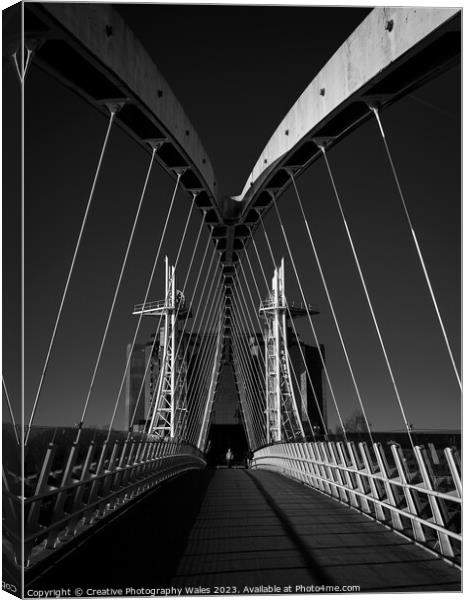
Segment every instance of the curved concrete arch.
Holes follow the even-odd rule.
[[[240,195],[233,197],[229,210],[238,214],[239,222],[255,226],[256,220],[254,208],[265,209],[271,204],[271,193],[278,195],[291,184],[287,168],[298,172],[310,165],[321,153],[312,139],[318,137],[326,138],[329,144],[335,143],[371,114],[366,102],[377,99],[382,106],[390,103],[444,68],[460,53],[461,40],[459,20],[455,18],[461,9],[413,8],[375,8],[341,46],[308,86],[284,118],[259,157]]]
[[[34,59],[39,65],[96,106],[103,106],[106,100],[128,99],[117,115],[116,122],[148,150],[148,139],[158,146],[157,158],[164,168],[174,176],[180,168],[185,169],[181,178],[182,187],[197,194],[196,204],[207,211],[213,221],[218,221],[219,211],[216,199],[216,180],[211,163],[195,130],[168,84],[142,45],[121,17],[109,4],[79,3],[72,2],[56,3],[25,3],[25,45],[34,49]]]

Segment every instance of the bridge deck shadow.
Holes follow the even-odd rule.
[[[170,583],[179,586],[201,585],[212,586],[243,586],[277,585],[283,587],[291,585],[293,593],[298,585],[359,585],[362,590],[460,590],[460,572],[447,564],[363,515],[305,486],[268,471],[218,471],[210,483],[199,514],[191,532],[175,578]]]
[[[335,501],[270,471],[223,470],[188,473],[147,496],[134,507],[89,539],[80,547],[33,581],[31,588],[70,586],[140,588],[172,585],[176,587],[197,586],[236,586],[240,592],[246,592],[243,586],[292,586],[291,592],[300,591],[295,586],[326,585],[359,585],[362,590],[398,591],[437,590],[460,590],[460,572],[379,524]]]

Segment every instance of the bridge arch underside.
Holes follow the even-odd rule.
[[[216,199],[216,181],[212,165],[197,133],[168,84],[140,42],[111,4],[78,4],[68,3],[25,3],[24,28],[25,49],[32,52],[34,63],[82,97],[98,110],[107,114],[109,104],[120,102],[124,103],[116,116],[116,124],[147,151],[157,148],[156,159],[173,178],[180,174],[180,187],[190,194],[195,194],[195,205],[209,218],[220,217]],[[12,54],[19,49],[20,39],[13,37],[5,42],[10,46]]]
[[[461,16],[456,9],[375,8],[343,44],[310,83],[283,119],[262,152],[247,180],[240,195],[221,199],[223,220],[212,231],[221,252],[224,272],[229,277],[233,274],[239,257],[259,223],[260,214],[264,214],[271,208],[273,198],[279,198],[291,184],[291,173],[297,178],[314,162],[323,155],[319,145],[325,144],[327,149],[338,143],[373,115],[370,105],[383,109],[459,62],[461,49]]]

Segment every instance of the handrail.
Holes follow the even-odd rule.
[[[125,504],[168,479],[189,469],[204,468],[206,464],[203,454],[191,444],[175,440],[166,441],[150,439],[144,440],[129,440],[124,442],[116,441],[109,447],[105,442],[99,450],[101,458],[97,462],[93,460],[96,449],[92,443],[86,449],[86,457],[81,465],[76,465],[77,449],[73,443],[65,468],[60,472],[61,481],[59,486],[49,484],[49,479],[56,470],[52,469],[54,456],[58,448],[55,444],[49,444],[37,479],[35,493],[26,499],[16,495],[8,488],[8,473],[4,473],[3,497],[10,510],[4,522],[5,538],[11,541],[10,553],[18,565],[22,563],[22,548],[18,541],[22,511],[24,511],[25,534],[24,539],[24,568],[36,564],[69,541],[75,536],[84,532]],[[91,464],[95,465],[95,472],[91,472]]]
[[[360,442],[357,448],[353,442],[324,442],[300,442],[265,446],[254,453],[251,468],[269,469],[301,482],[386,524],[432,551],[437,548],[436,553],[458,567],[462,537],[460,515],[462,501],[458,454],[454,448],[446,448],[444,452],[446,475],[436,478],[426,448],[417,445],[414,452],[406,458],[398,443],[390,446],[393,463],[389,462],[381,444],[376,442],[370,447],[364,442]],[[439,491],[436,484],[442,480],[449,485],[450,491]]]

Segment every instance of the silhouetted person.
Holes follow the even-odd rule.
[[[227,468],[231,468],[232,462],[234,458],[234,456],[230,448],[228,448],[228,449],[225,456],[227,466],[229,467]]]

